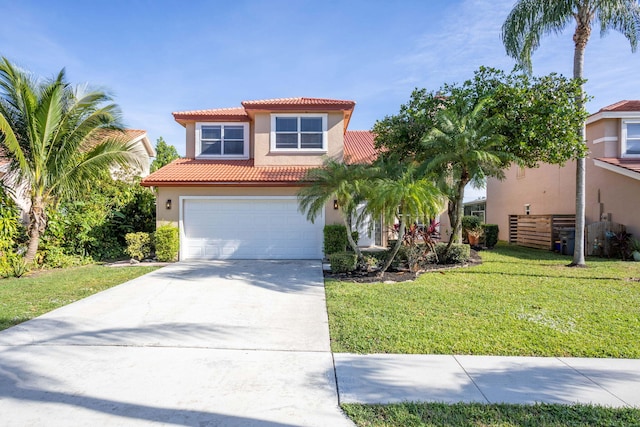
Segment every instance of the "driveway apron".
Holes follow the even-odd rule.
[[[320,261],[244,261],[178,262],[177,263],[69,305],[0,333],[0,417],[4,426],[45,425],[81,425],[104,426],[118,425],[277,426],[353,426],[339,409],[329,337],[323,280]]]

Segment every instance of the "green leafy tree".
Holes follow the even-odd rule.
[[[180,158],[176,148],[172,145],[167,144],[161,136],[157,140],[155,149],[156,155],[150,166],[150,172],[154,172],[166,165],[179,158]]]
[[[636,0],[544,0],[518,0],[502,26],[502,39],[508,55],[516,59],[525,70],[532,71],[531,55],[539,47],[541,36],[553,33],[559,33],[571,23],[576,23],[573,36],[574,46],[573,71],[574,78],[583,80],[584,53],[594,25],[599,24],[601,36],[611,29],[621,32],[630,42],[632,51],[636,51],[640,27],[640,6]],[[585,199],[586,158],[584,154],[577,159],[576,178],[576,226],[575,247],[571,266],[586,266],[584,255]],[[581,141],[585,141],[585,121],[579,130]],[[584,96],[578,96],[577,101],[579,108],[584,104]]]
[[[309,183],[298,192],[298,200],[299,210],[307,215],[307,219],[313,222],[324,210],[328,202],[335,199],[339,205],[342,218],[347,230],[347,238],[350,246],[357,255],[359,260],[363,259],[362,253],[352,236],[353,226],[359,224],[362,218],[358,215],[357,208],[360,203],[364,201],[365,188],[368,182],[369,173],[366,166],[358,164],[349,165],[332,159],[326,159],[322,167],[310,169],[303,180]]]
[[[378,160],[372,170],[376,176],[367,185],[365,195],[367,203],[366,212],[376,216],[382,216],[386,226],[392,226],[397,222],[399,223],[397,240],[380,271],[381,275],[387,270],[395,258],[402,244],[406,228],[416,222],[426,223],[429,219],[437,216],[443,208],[446,198],[444,194],[438,189],[432,180],[421,175],[414,164],[406,162],[401,162],[393,158],[388,157]]]
[[[54,79],[36,81],[26,72],[14,66],[5,57],[0,62],[0,142],[10,163],[10,174],[15,182],[19,182],[26,187],[26,194],[30,201],[28,235],[28,245],[24,260],[30,263],[34,260],[41,236],[47,227],[47,207],[54,205],[63,197],[71,198],[88,186],[93,179],[113,167],[141,166],[141,154],[132,146],[111,138],[97,140],[95,136],[105,129],[122,129],[119,109],[104,92],[88,90],[83,87],[74,88],[67,82],[64,69]]]

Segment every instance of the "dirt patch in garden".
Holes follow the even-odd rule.
[[[413,272],[402,270],[393,270],[389,269],[381,278],[377,272],[369,272],[359,271],[348,273],[334,274],[329,271],[324,271],[324,277],[346,282],[365,283],[377,283],[382,282],[393,283],[411,281],[423,274],[428,273],[437,273],[444,274],[448,270],[469,267],[479,265],[483,262],[477,251],[471,249],[470,258],[468,262],[461,264],[431,264],[425,268],[417,272]]]

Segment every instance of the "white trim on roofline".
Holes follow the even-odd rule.
[[[586,120],[587,125],[603,119],[636,119],[640,118],[640,111],[602,111],[589,116]]]
[[[633,179],[640,180],[640,173],[629,170],[622,167],[604,162],[597,159],[593,159],[594,165],[613,172],[629,177]]]

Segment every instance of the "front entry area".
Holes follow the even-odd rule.
[[[317,218],[315,224],[307,221],[306,216],[298,211],[297,198],[293,196],[243,196],[233,197],[221,196],[181,197],[180,227],[181,231],[181,259],[322,259],[324,215]]]

